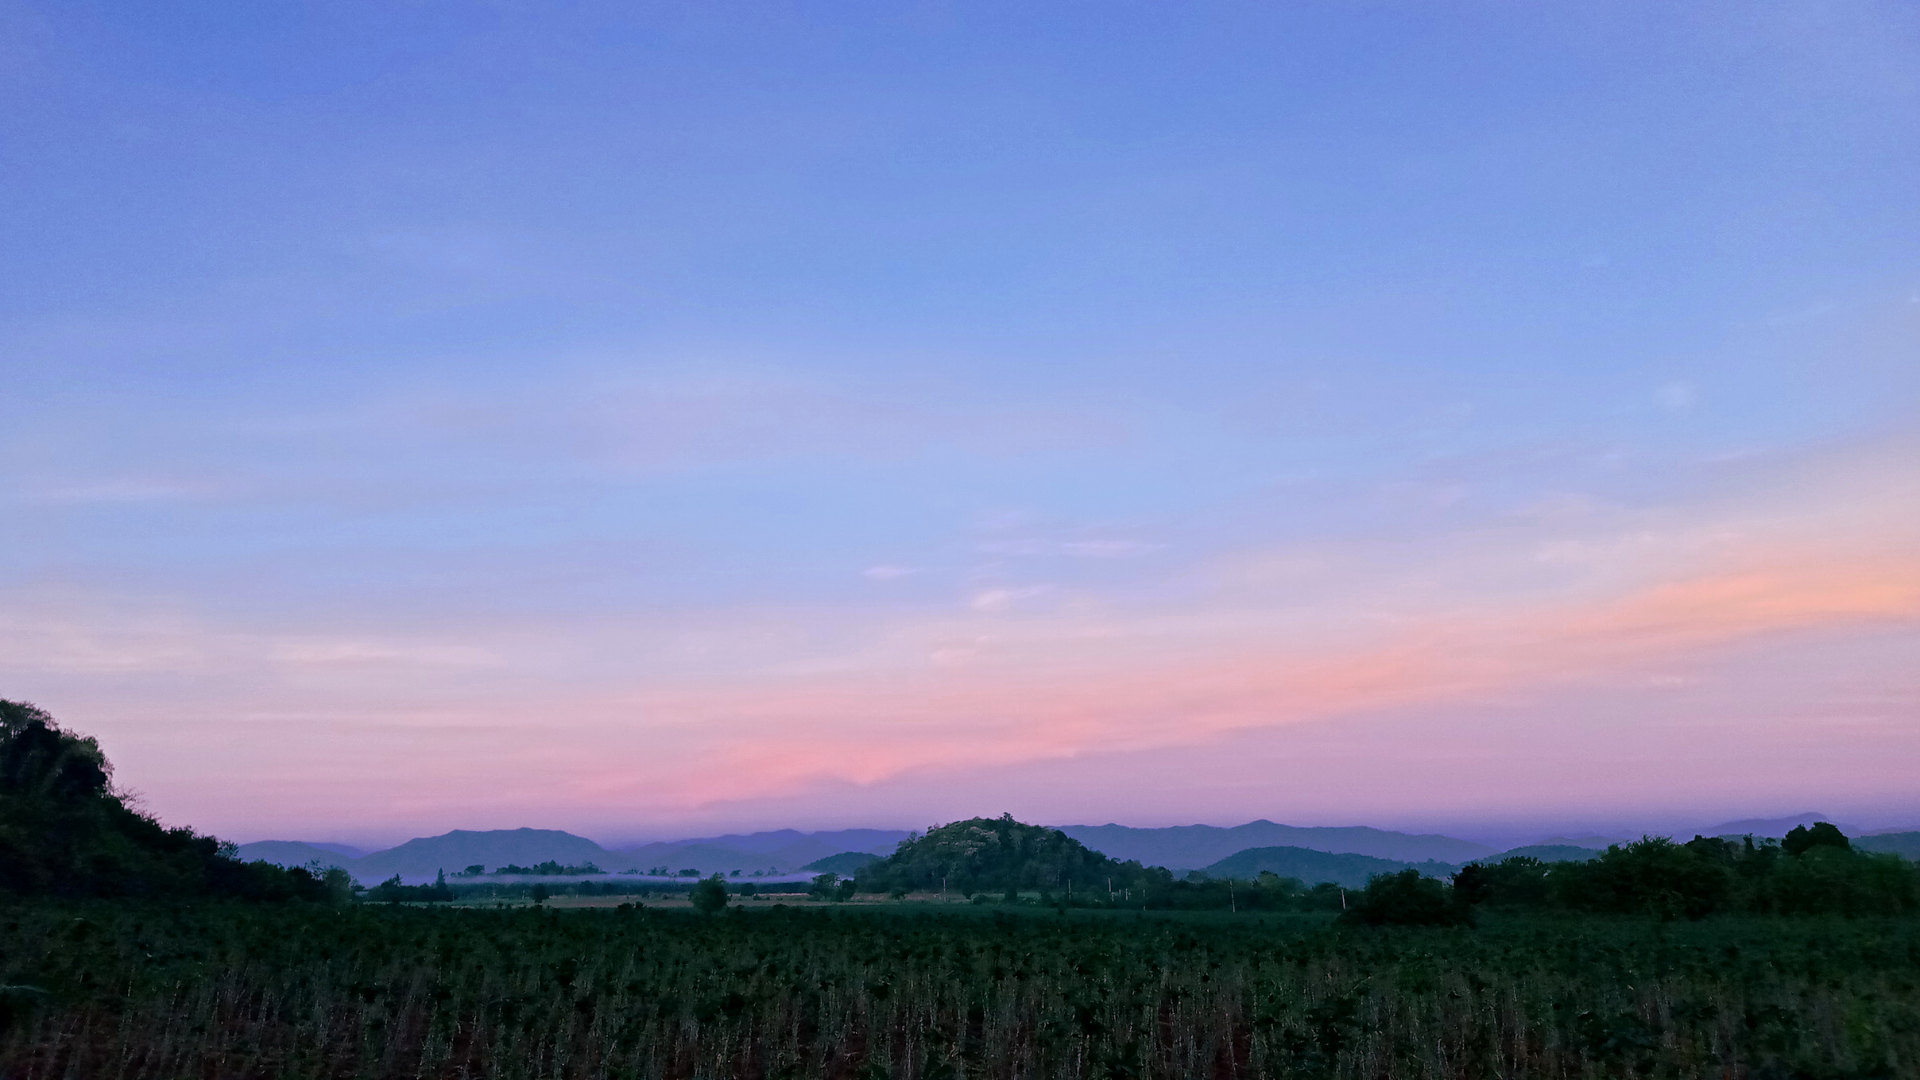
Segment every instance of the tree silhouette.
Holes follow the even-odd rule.
[[[1816,822],[1810,827],[1803,825],[1796,826],[1783,838],[1781,846],[1789,855],[1798,856],[1816,847],[1829,847],[1851,850],[1850,840],[1833,824],[1826,822]]]
[[[95,740],[62,729],[46,711],[27,703],[0,700],[0,892],[81,896],[140,896],[220,894],[256,899],[328,899],[333,892],[320,876],[303,869],[288,870],[262,863],[243,864],[232,858],[230,846],[186,828],[168,828],[130,807],[112,788],[112,768]]]
[[[693,907],[702,914],[710,914],[720,911],[728,902],[728,893],[724,878],[717,873],[696,884],[692,889],[689,897]]]

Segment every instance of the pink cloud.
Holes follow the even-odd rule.
[[[1559,518],[1434,539],[1415,551],[1330,546],[1239,557],[1228,570],[1194,568],[1177,604],[1056,589],[1046,603],[873,609],[701,613],[697,618],[393,627],[384,632],[250,629],[164,605],[92,604],[62,593],[0,606],[1,675],[78,726],[103,735],[122,770],[168,818],[256,835],[271,822],[413,821],[418,829],[600,820],[694,820],[754,800],[853,806],[858,793],[941,776],[1018,775],[1128,755],[1232,758],[1235,742],[1262,732],[1368,726],[1395,714],[1403,739],[1445,756],[1420,720],[1539,702],[1596,701],[1631,687],[1689,687],[1729,680],[1724,658],[1765,645],[1783,674],[1767,693],[1905,748],[1898,732],[1917,726],[1910,685],[1876,682],[1842,688],[1893,702],[1868,711],[1835,705],[1815,666],[1794,670],[1795,642],[1859,642],[1920,627],[1920,510],[1907,454],[1809,476],[1740,502],[1629,515],[1594,508],[1572,530]],[[1730,686],[1713,721],[1735,735],[1774,702],[1746,701]],[[1790,736],[1777,728],[1752,728],[1753,755]],[[1359,759],[1334,769],[1353,787],[1370,775]],[[1543,565],[1534,555],[1549,543],[1576,555]],[[1558,737],[1542,728],[1528,754],[1547,755]],[[1615,785],[1624,793],[1656,782],[1646,771]]]

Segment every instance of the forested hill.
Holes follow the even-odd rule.
[[[1014,889],[1101,892],[1146,873],[1137,862],[1122,863],[1088,848],[1059,830],[1016,822],[1009,814],[998,818],[973,818],[930,829],[926,834],[903,841],[894,854],[858,871],[859,890],[869,893],[936,889],[966,893]]]
[[[95,741],[64,730],[44,711],[30,704],[0,700],[0,893],[19,895],[168,897],[220,894],[255,899],[329,899],[345,881],[327,881],[301,870],[286,870],[267,863],[240,863],[219,840],[182,827],[170,828],[128,806],[113,786],[111,765]]]

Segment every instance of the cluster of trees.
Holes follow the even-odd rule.
[[[448,902],[455,899],[455,893],[447,881],[443,870],[432,885],[412,886],[403,885],[401,875],[397,874],[367,891],[366,900],[389,903],[410,902]]]
[[[352,880],[343,870],[286,869],[263,862],[244,863],[234,858],[232,846],[188,828],[168,828],[130,806],[112,786],[112,768],[95,740],[63,730],[45,711],[27,703],[0,700],[0,892],[26,895],[159,897],[164,896],[221,895],[260,900],[336,900],[351,894]]]
[[[510,863],[496,868],[492,873],[498,875],[541,876],[580,876],[605,874],[606,872],[591,862],[575,865],[564,865],[554,860],[547,860],[529,867]],[[469,878],[487,876],[488,872],[484,864],[471,864],[453,874],[457,878]]]
[[[1547,909],[1694,919],[1725,912],[1790,915],[1896,915],[1920,910],[1920,868],[1896,855],[1858,851],[1836,826],[1823,823],[1795,828],[1782,841],[1699,837],[1682,844],[1660,836],[1615,846],[1590,861],[1547,863],[1526,856],[1489,864],[1469,864],[1453,876],[1450,885],[1411,871],[1377,877],[1355,897],[1346,917],[1367,923],[1456,924],[1470,922],[1475,908]]]
[[[854,878],[842,878],[835,872],[825,872],[815,876],[810,884],[808,891],[812,898],[837,902],[849,900],[855,895],[858,883]]]
[[[1913,864],[1895,855],[1858,851],[1835,825],[1796,826],[1782,841],[1699,837],[1685,843],[1654,837],[1611,849],[1587,862],[1544,864],[1521,857],[1486,866],[1470,865],[1454,876],[1453,886],[1467,905],[1541,907],[1693,918],[1730,910],[1770,914],[1896,914],[1920,909],[1920,875]]]
[[[554,876],[597,875],[606,873],[591,862],[575,865],[563,865],[554,860],[547,860],[530,867],[526,867],[511,863],[497,868],[494,873],[499,875]],[[469,872],[475,868],[469,867]]]

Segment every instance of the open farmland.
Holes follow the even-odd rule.
[[[500,1077],[1347,1077],[1910,1076],[1920,1060],[1920,920],[1728,917],[1686,922],[1533,914],[1489,918],[1473,929],[1351,927],[1322,916],[761,904],[712,916],[639,908],[581,910],[42,903],[9,906],[0,917],[6,1026],[0,1070],[10,1080],[143,1078]]]

